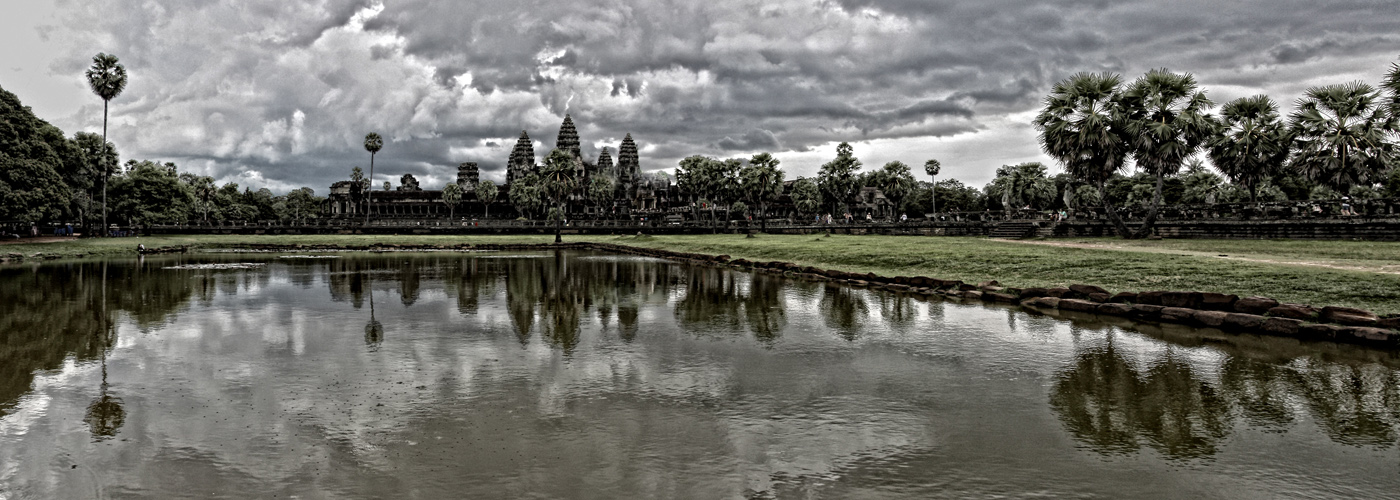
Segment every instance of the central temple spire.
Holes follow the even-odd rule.
[[[581,153],[579,137],[576,129],[570,115],[567,113],[560,128],[556,143],[556,148],[561,149],[569,153],[576,159],[581,158]]]

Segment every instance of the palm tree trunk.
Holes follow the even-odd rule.
[[[374,165],[374,153],[371,154],[371,167],[369,177],[368,188],[366,192],[365,225],[367,225],[369,221],[369,216],[372,205],[373,179]]]
[[[1144,238],[1150,235],[1159,213],[1162,199],[1162,193],[1164,181],[1164,175],[1159,173],[1156,177],[1153,200],[1149,208],[1143,223],[1132,235],[1132,239],[1139,239]]]
[[[555,224],[555,239],[554,243],[558,244],[562,243],[561,232],[561,228],[563,217],[564,212],[562,204],[560,204],[560,211],[559,215],[556,219]]]
[[[105,153],[107,142],[108,101],[104,99],[104,113],[103,140],[99,150],[99,165],[102,171],[103,201],[103,207],[102,226],[99,234],[106,235],[107,227],[107,186],[108,170],[105,164],[107,157]]]
[[[760,215],[761,213],[760,225],[761,227],[759,231],[766,234],[766,202],[760,200]]]
[[[1127,239],[1131,236],[1131,232],[1109,201],[1106,191],[1106,181],[1097,186],[1101,202],[1101,206],[1105,211],[1116,232],[1119,237]]]

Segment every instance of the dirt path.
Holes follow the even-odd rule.
[[[1331,269],[1400,275],[1400,265],[1366,265],[1323,260],[1307,260],[1255,257],[1189,250],[1118,245],[1107,243],[1091,243],[1036,240],[1007,240],[1000,241],[1021,244],[1073,248],[1181,255],[1248,262],[1318,267]]]
[[[53,243],[58,242],[73,241],[79,239],[73,235],[72,237],[45,237],[23,238],[15,240],[0,240],[0,245],[27,244]]]

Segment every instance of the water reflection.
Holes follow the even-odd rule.
[[[912,299],[908,296],[644,258],[571,252],[521,254],[346,255],[333,259],[268,259],[265,269],[166,269],[173,261],[260,259],[244,255],[175,257],[117,264],[85,263],[0,268],[0,496],[71,498],[97,489],[95,476],[52,477],[78,458],[127,496],[166,496],[238,491],[248,496],[455,496],[804,498],[971,496],[1141,497],[1164,491],[1201,496],[1375,496],[1395,489],[1394,465],[1400,457],[1400,360],[1392,353],[1239,337],[1227,342],[1084,322],[1072,324],[1011,309]],[[1242,478],[1269,476],[1268,489]],[[1313,470],[1338,480],[1310,481]]]
[[[1276,433],[1290,429],[1304,412],[1334,441],[1348,445],[1388,448],[1395,446],[1400,419],[1400,382],[1395,369],[1372,363],[1339,363],[1313,358],[1287,360],[1257,359],[1243,355],[1226,356],[1220,361],[1191,359],[1178,347],[1169,345],[1149,353],[1118,348],[1113,332],[1099,340],[1083,340],[1076,348],[1073,364],[1058,373],[1049,402],[1069,432],[1088,447],[1104,454],[1133,453],[1147,446],[1174,460],[1214,456],[1239,419],[1251,426]],[[1218,367],[1218,375],[1207,374]]]

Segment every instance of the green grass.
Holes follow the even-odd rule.
[[[1007,287],[1060,286],[1077,283],[1094,284],[1116,291],[1189,290],[1268,296],[1287,302],[1358,307],[1384,314],[1400,313],[1400,274],[1382,272],[1400,263],[1400,243],[1313,241],[1202,240],[1123,241],[1114,239],[1048,240],[1044,243],[1092,245],[1096,248],[1063,247],[960,237],[767,235],[747,239],[743,235],[627,236],[566,236],[564,241],[591,241],[710,254],[727,254],[734,258],[789,261],[804,265],[886,275],[920,275],[973,282],[995,279]],[[374,243],[417,244],[496,243],[550,243],[553,235],[462,236],[294,235],[262,236],[218,235],[83,240],[70,242],[0,246],[0,254],[40,252],[64,256],[91,255],[130,255],[138,242],[149,247],[189,245],[199,248],[221,248],[241,243],[366,245]],[[1354,266],[1362,270],[1337,269],[1291,263],[1305,261]]]

